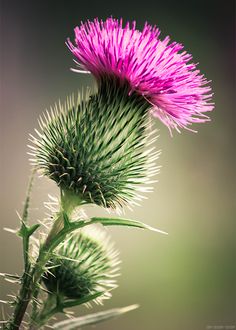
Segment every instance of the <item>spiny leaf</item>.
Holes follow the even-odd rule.
[[[97,324],[101,322],[107,321],[107,320],[115,318],[135,309],[138,308],[138,305],[133,305],[121,308],[117,308],[97,313],[91,314],[84,316],[72,319],[59,322],[53,325],[52,328],[58,330],[72,330],[84,327],[85,326]]]
[[[90,222],[97,223],[95,222],[100,223],[104,226],[111,226],[115,225],[124,226],[134,227],[143,229],[147,229],[153,231],[168,235],[168,233],[166,232],[152,227],[139,221],[135,220],[120,218],[110,218],[96,217],[92,217]]]
[[[85,297],[75,300],[71,300],[63,301],[60,306],[62,309],[69,308],[83,304],[87,303],[92,300],[95,300],[101,296],[104,295],[105,292],[97,292],[97,293],[89,295]]]
[[[92,217],[89,221],[87,220],[83,221],[85,220],[70,221],[68,227],[64,228],[56,235],[51,239],[50,244],[48,248],[51,252],[65,239],[67,235],[78,229],[88,226],[95,223],[100,223],[105,226],[112,226],[116,225],[121,226],[127,226],[150,230],[164,234],[168,235],[168,233],[164,231],[154,228],[148,225],[136,220],[125,219],[119,218],[112,218],[96,217]]]

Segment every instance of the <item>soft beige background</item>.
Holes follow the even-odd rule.
[[[37,119],[43,110],[59,98],[63,100],[65,96],[83,86],[93,84],[89,76],[74,74],[68,70],[73,65],[72,58],[64,44],[65,37],[73,35],[72,28],[82,20],[96,16],[104,18],[110,15],[127,19],[136,19],[140,28],[145,20],[158,25],[164,34],[170,34],[173,39],[183,43],[194,56],[195,61],[200,63],[201,70],[211,79],[215,97],[216,109],[211,115],[212,123],[196,126],[200,133],[196,134],[185,131],[171,138],[166,128],[156,120],[156,126],[161,130],[157,145],[163,152],[158,162],[162,167],[154,193],[131,213],[127,211],[125,216],[143,221],[169,232],[169,237],[133,229],[113,228],[109,230],[121,252],[122,262],[122,275],[119,280],[120,287],[115,291],[112,299],[100,309],[137,303],[141,305],[140,309],[114,321],[97,326],[98,330],[118,329],[133,330],[192,330],[213,329],[217,326],[235,325],[235,209],[234,205],[235,191],[235,137],[234,92],[233,1],[227,1],[224,6],[213,1],[170,2],[148,1],[141,3],[120,2],[62,1],[45,1],[13,1],[1,0],[1,6],[1,146],[1,227],[15,227],[19,225],[15,210],[21,210],[30,170],[27,153],[28,134],[37,126]],[[19,239],[1,229],[0,272],[20,273],[22,269],[21,243]],[[43,205],[48,193],[57,194],[57,187],[45,178],[37,180],[33,192],[32,221],[43,218],[45,210]],[[1,300],[16,289],[12,284],[1,281]],[[101,209],[88,209],[89,214],[104,214]],[[78,315],[88,311],[83,309],[77,311]]]

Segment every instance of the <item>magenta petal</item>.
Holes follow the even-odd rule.
[[[123,27],[122,19],[118,20],[109,17],[106,21],[96,19],[93,21],[88,21],[75,28],[75,45],[68,38],[67,45],[75,57],[79,68],[78,72],[91,72],[98,80],[105,75],[112,75],[127,80],[130,84],[130,90],[141,94],[150,104],[152,113],[154,117],[158,117],[169,129],[186,127],[190,124],[198,122],[204,122],[210,120],[204,113],[213,110],[214,106],[210,101],[212,96],[211,90],[205,77],[196,68],[196,64],[189,62],[192,60],[192,56],[183,50],[183,46],[175,42],[170,43],[170,38],[166,37],[163,41],[159,39],[160,32],[157,27],[153,27],[146,23],[141,32],[136,29],[136,23],[128,23]]]

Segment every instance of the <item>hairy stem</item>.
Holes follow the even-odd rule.
[[[20,326],[24,316],[29,303],[32,297],[37,289],[38,283],[44,271],[44,267],[50,256],[50,252],[49,252],[47,247],[51,246],[50,245],[47,239],[45,243],[41,249],[35,266],[29,273],[25,272],[22,279],[22,285],[16,302],[16,306],[12,317],[6,329],[13,330],[18,330]],[[59,223],[61,220],[61,213],[56,220],[55,223]],[[52,230],[55,230],[55,227],[53,225]],[[51,237],[51,231],[48,236]]]
[[[29,249],[29,239],[30,235],[27,233],[25,231],[24,235],[23,232],[26,227],[28,222],[28,218],[30,201],[30,197],[33,185],[34,176],[36,171],[36,168],[33,168],[31,176],[29,182],[27,190],[26,200],[25,201],[23,210],[21,227],[20,232],[22,236],[23,250],[24,262],[25,268],[25,272],[28,272],[29,270],[30,265],[29,262],[29,255],[28,257]]]
[[[39,288],[38,287],[35,291],[34,295],[32,295],[32,308],[30,320],[30,330],[31,328],[34,324],[34,320],[35,320],[38,314],[39,304],[37,300],[39,292]]]
[[[31,289],[30,291],[31,283],[31,275],[25,272],[22,278],[22,285],[18,296],[16,302],[16,306],[13,314],[9,322],[6,326],[6,329],[13,330],[18,330],[25,314],[31,295]]]
[[[47,299],[41,311],[33,316],[32,317],[30,328],[30,330],[33,330],[38,329],[42,326],[46,324],[49,319],[56,313],[59,311],[57,307],[57,298],[55,295],[49,294]]]
[[[39,252],[38,258],[36,262],[34,267],[30,269],[30,265],[28,266],[23,275],[22,280],[22,285],[18,296],[16,302],[16,306],[12,316],[7,325],[5,329],[13,330],[17,330],[19,329],[25,314],[28,305],[38,288],[38,283],[41,277],[45,270],[45,265],[49,259],[52,251],[56,248],[58,244],[64,240],[67,234],[75,229],[74,226],[72,230],[64,230],[64,217],[67,216],[67,210],[69,214],[73,211],[73,205],[71,205],[67,195],[63,195],[61,203],[62,205],[62,210],[58,213],[53,225],[44,243]],[[78,207],[78,200],[76,205]]]

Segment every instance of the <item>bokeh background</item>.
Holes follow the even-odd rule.
[[[122,275],[119,279],[120,287],[113,293],[113,298],[102,307],[95,310],[138,303],[141,308],[118,319],[96,326],[98,330],[118,329],[133,330],[178,330],[235,329],[235,201],[235,120],[234,97],[235,89],[234,60],[235,56],[234,41],[234,1],[123,1],[22,1],[1,0],[1,44],[0,48],[1,80],[1,199],[1,227],[15,227],[19,225],[15,210],[21,211],[30,170],[27,153],[28,134],[37,126],[37,119],[44,109],[83,86],[93,84],[92,77],[73,73],[69,69],[73,66],[72,57],[64,43],[67,36],[73,37],[73,27],[88,18],[113,16],[136,21],[141,29],[145,21],[159,26],[163,37],[168,34],[175,40],[184,44],[187,50],[193,54],[195,62],[200,62],[199,67],[212,82],[216,107],[210,123],[196,126],[198,134],[185,131],[171,138],[168,131],[158,120],[155,126],[161,130],[157,145],[163,151],[158,163],[162,166],[154,193],[132,212],[127,211],[125,216],[143,221],[169,232],[169,237],[133,229],[114,228],[109,229],[121,252],[122,264]],[[1,228],[0,233],[1,251],[0,272],[20,273],[22,269],[21,241]],[[56,186],[45,178],[37,180],[34,188],[31,215],[32,221],[43,218],[45,210],[43,204],[49,194],[58,194]],[[9,283],[1,281],[1,300],[17,288]],[[106,214],[101,209],[88,209],[88,214]],[[86,313],[86,308],[75,311],[78,315]],[[10,311],[4,306],[5,314]]]

